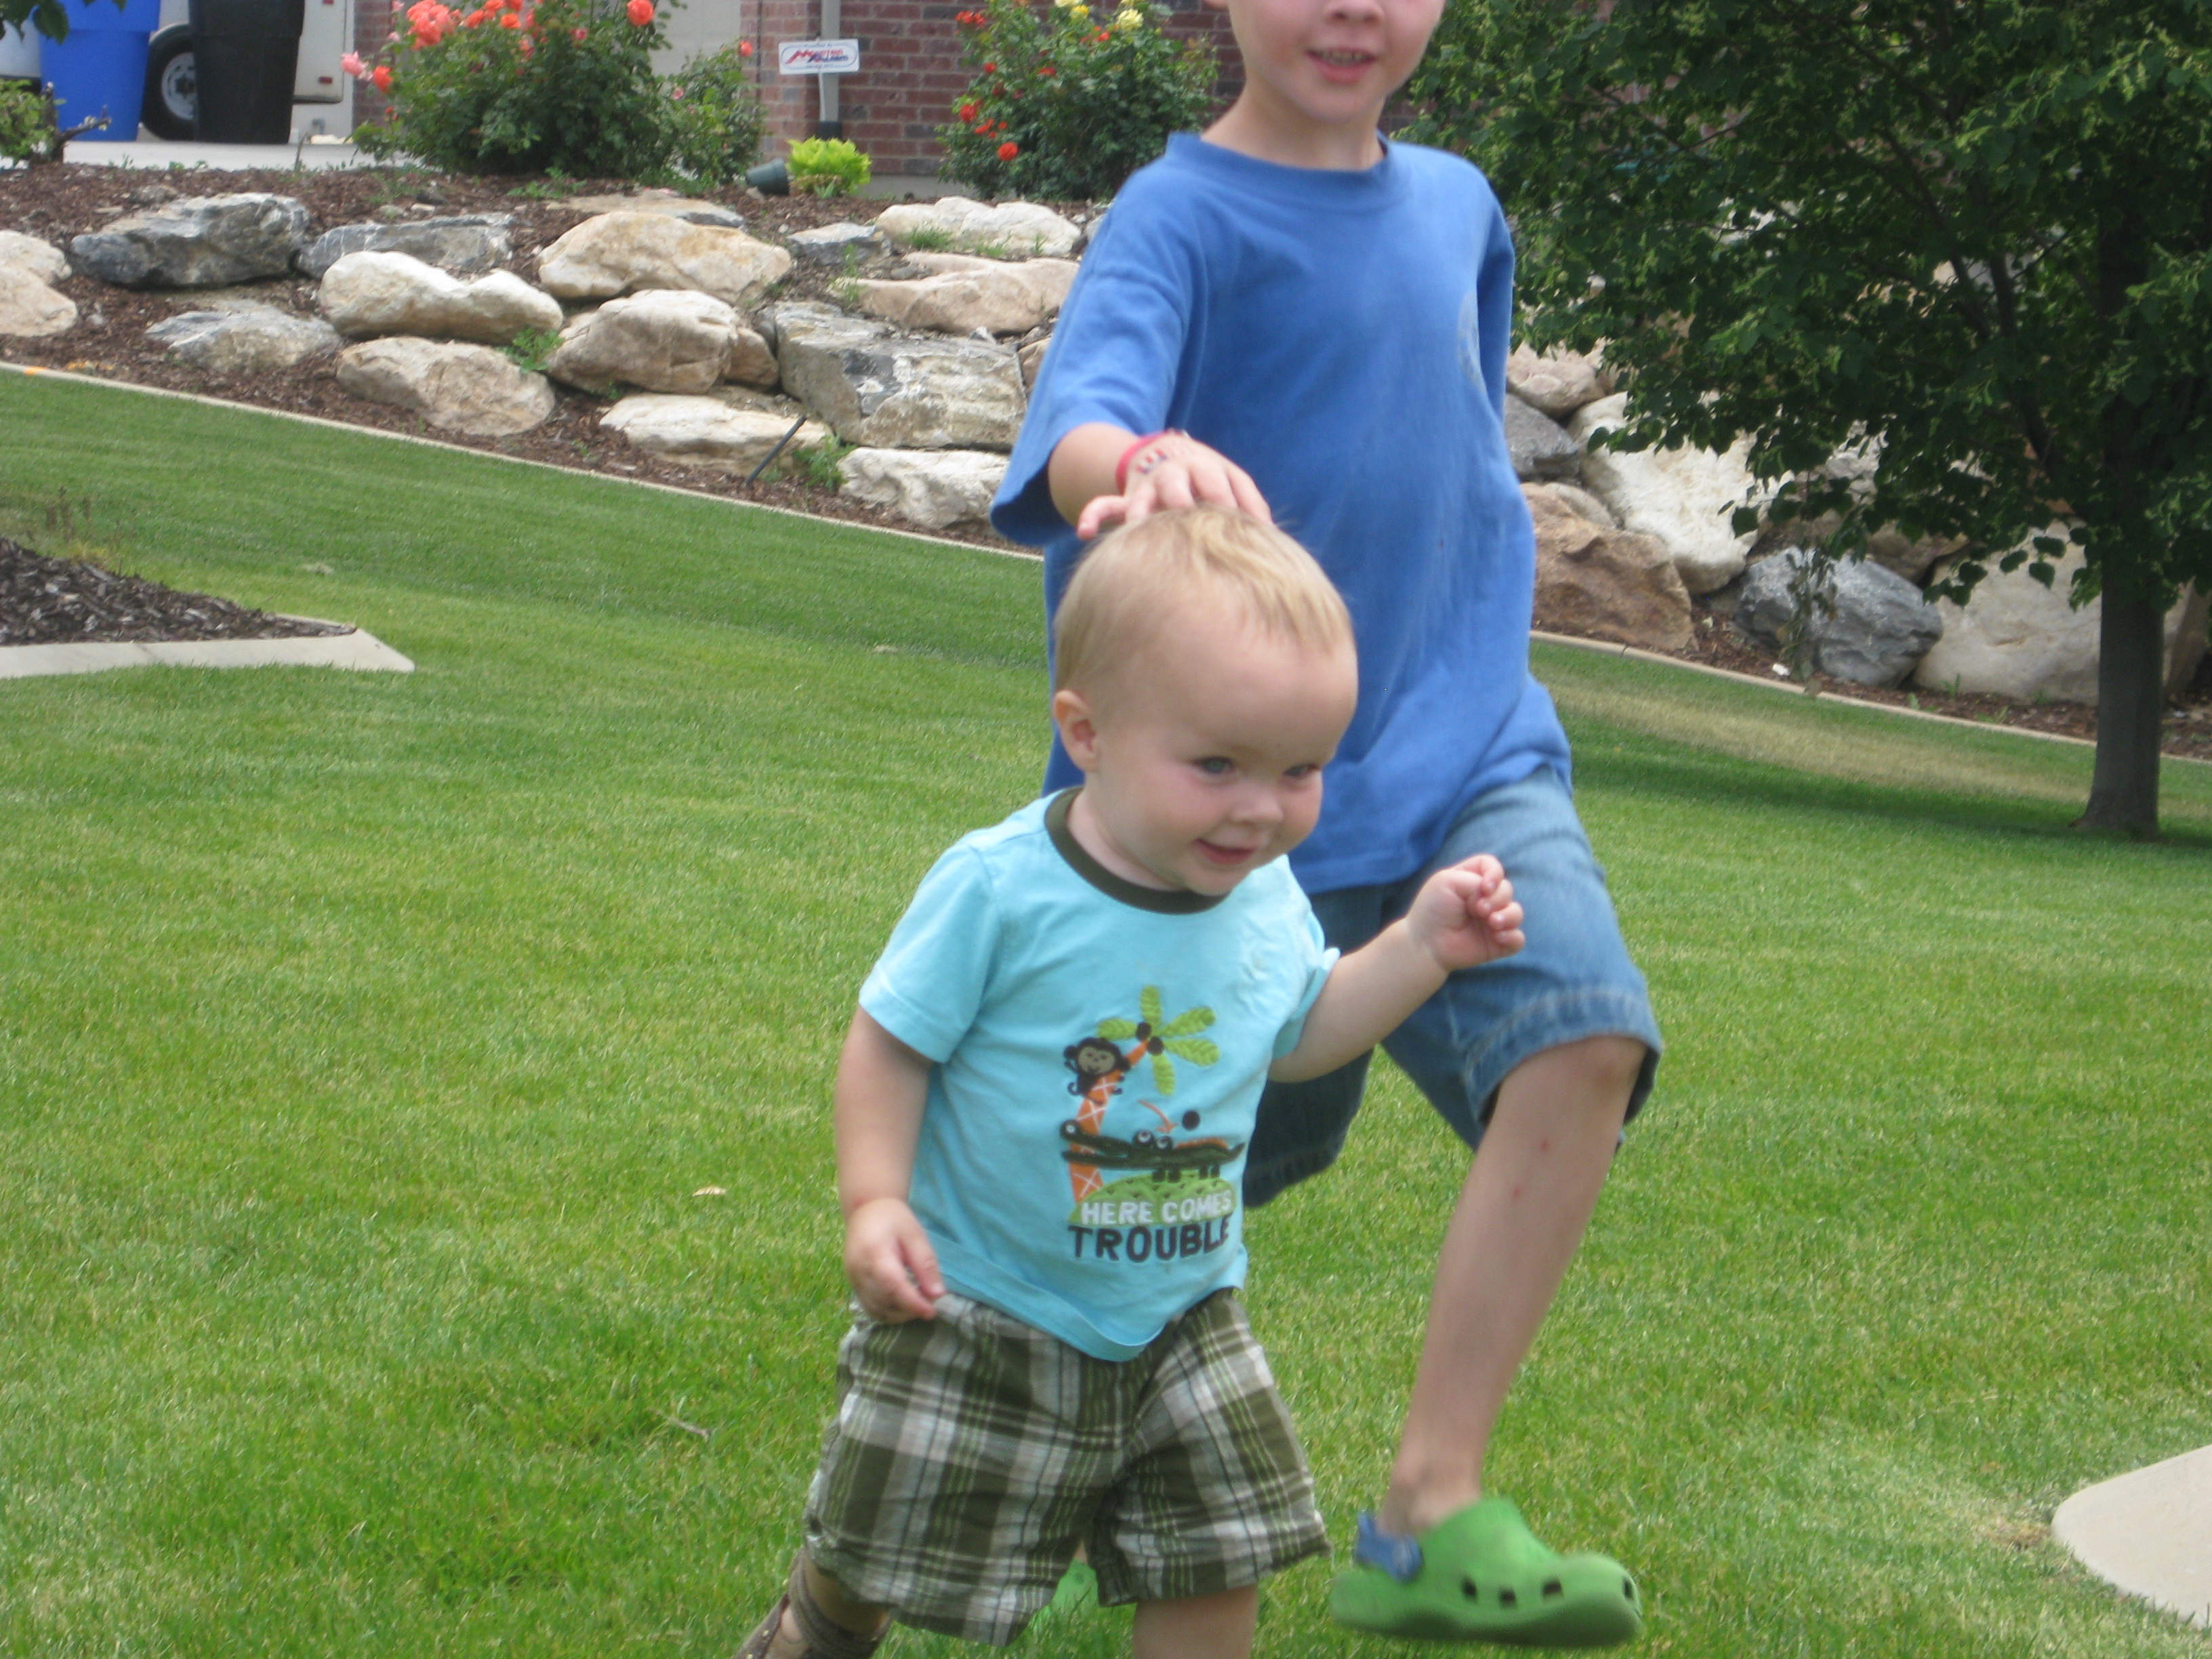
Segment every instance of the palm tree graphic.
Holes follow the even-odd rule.
[[[1217,1017],[1208,1006],[1196,1006],[1167,1020],[1160,989],[1148,985],[1139,991],[1138,1021],[1114,1018],[1099,1021],[1097,1036],[1113,1043],[1120,1057],[1113,1069],[1090,1079],[1078,1111],[1077,1124],[1088,1135],[1100,1133],[1108,1103],[1135,1066],[1149,1060],[1156,1087],[1163,1097],[1173,1094],[1177,1084],[1172,1056],[1200,1066],[1216,1064],[1220,1052],[1214,1042],[1197,1035],[1213,1025]],[[1096,1165],[1070,1163],[1073,1198],[1079,1200],[1097,1191],[1104,1183]]]

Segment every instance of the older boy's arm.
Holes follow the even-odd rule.
[[[1330,1073],[1375,1046],[1442,985],[1449,973],[1510,955],[1523,946],[1522,912],[1497,859],[1484,854],[1436,873],[1425,883],[1407,914],[1360,949],[1340,957],[1309,1012],[1297,1047],[1269,1069],[1275,1080],[1296,1081]]]
[[[933,1249],[907,1201],[932,1062],[895,1037],[864,1011],[857,1011],[842,1054],[836,1082],[834,1121],[840,1200],[847,1226],[845,1267],[858,1298],[867,1313],[889,1323],[933,1316],[934,1303],[945,1292]]]
[[[1056,445],[1048,465],[1048,484],[1056,509],[1087,540],[1115,522],[1135,524],[1156,512],[1206,503],[1236,508],[1269,524],[1273,514],[1265,499],[1245,471],[1205,444],[1182,433],[1161,434],[1133,457],[1124,481],[1115,478],[1122,459],[1140,435],[1110,423],[1093,422],[1074,428]]]

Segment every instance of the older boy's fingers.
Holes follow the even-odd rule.
[[[1254,481],[1245,471],[1231,463],[1225,463],[1232,495],[1232,504],[1238,509],[1265,524],[1273,525],[1271,507]]]
[[[1087,541],[1099,535],[1107,528],[1125,520],[1129,513],[1129,498],[1121,495],[1096,496],[1086,505],[1079,519],[1076,529],[1079,539]]]
[[[1197,505],[1200,498],[1194,489],[1194,481],[1187,465],[1170,462],[1157,470],[1146,479],[1152,486],[1151,511],[1158,512],[1182,509]]]

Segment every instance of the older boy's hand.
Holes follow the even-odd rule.
[[[933,1317],[935,1303],[945,1291],[933,1247],[908,1204],[898,1198],[879,1198],[860,1204],[848,1216],[844,1264],[848,1277],[864,1310],[885,1323]]]
[[[1210,447],[1182,433],[1164,434],[1132,458],[1123,493],[1093,497],[1083,509],[1076,526],[1079,538],[1088,541],[1115,524],[1135,525],[1156,513],[1208,503],[1237,510],[1272,525],[1271,507],[1248,473]]]
[[[1498,859],[1482,854],[1435,873],[1422,887],[1406,918],[1411,933],[1446,972],[1476,966],[1516,953],[1525,945],[1522,910]]]

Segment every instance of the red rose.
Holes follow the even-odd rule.
[[[997,66],[994,62],[987,62],[982,66],[982,72],[988,74],[996,73]]]
[[[750,41],[741,41],[738,46],[738,54],[741,58],[748,58],[754,55],[754,46]]]
[[[572,39],[578,43],[583,43],[588,37],[588,31],[586,27],[579,25],[571,30]]]
[[[635,27],[644,27],[653,21],[655,11],[653,0],[629,0],[625,13],[629,21]]]
[[[390,68],[386,65],[379,64],[371,74],[371,81],[380,93],[389,93],[393,79]]]
[[[1041,76],[1051,76],[1056,74],[1055,69],[1050,65],[1040,66],[1038,72]]]
[[[1001,162],[1011,162],[1019,153],[1018,144],[1010,140],[1000,145],[996,153]]]

